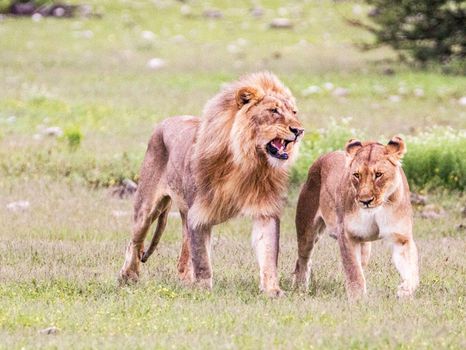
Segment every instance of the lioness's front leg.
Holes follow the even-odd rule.
[[[348,297],[351,300],[359,299],[366,294],[366,284],[363,272],[361,260],[361,243],[355,240],[346,232],[339,232],[338,239],[346,281],[346,289]]]
[[[190,250],[190,254],[192,266],[192,274],[194,278],[194,285],[204,289],[211,290],[212,288],[212,278],[211,253],[211,225],[204,225],[192,226],[188,224],[188,230]]]
[[[411,235],[394,234],[393,253],[392,257],[395,265],[402,278],[402,283],[398,286],[397,295],[398,298],[412,296],[419,283],[418,257],[417,248]]]
[[[260,289],[268,295],[272,297],[278,297],[284,294],[279,285],[277,268],[279,248],[279,227],[280,223],[278,218],[264,217],[253,218],[252,244],[256,253],[260,270]]]

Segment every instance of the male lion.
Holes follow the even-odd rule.
[[[383,238],[393,243],[393,261],[402,278],[402,282],[398,288],[397,297],[412,296],[419,282],[417,249],[412,237],[412,212],[409,187],[404,173],[401,167],[400,161],[406,151],[406,147],[401,137],[393,137],[386,146],[375,142],[366,142],[362,143],[358,140],[350,140],[346,146],[346,152],[338,151],[327,154],[319,158],[310,168],[307,181],[301,190],[296,215],[296,222],[298,241],[298,256],[295,272],[295,285],[307,289],[311,267],[311,252],[324,228],[338,240],[346,278],[346,289],[350,299],[358,298],[366,293],[366,285],[362,268],[367,266],[370,253],[370,241]]]
[[[127,248],[125,261],[120,273],[120,282],[137,281],[140,271],[140,261],[145,262],[155,249],[165,227],[171,202],[174,201],[180,212],[183,229],[183,242],[178,264],[179,274],[182,280],[208,289],[212,288],[211,248],[210,243],[212,226],[239,215],[247,215],[253,217],[253,244],[256,251],[260,269],[260,289],[271,296],[281,295],[277,274],[277,263],[279,247],[279,221],[283,196],[287,186],[288,168],[297,152],[297,146],[304,129],[298,119],[295,100],[290,91],[272,73],[264,72],[246,76],[228,86],[209,101],[204,108],[202,119],[190,116],[183,116],[167,119],[157,126],[150,140],[142,167],[134,208],[134,223],[132,237]],[[159,218],[150,247],[144,252],[143,243],[150,225]]]

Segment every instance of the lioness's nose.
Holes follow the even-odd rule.
[[[289,128],[292,133],[297,137],[303,134],[304,130],[305,129],[299,128],[293,128],[291,127]]]
[[[361,204],[365,205],[366,207],[370,205],[369,204],[373,202],[374,198],[373,196],[372,198],[371,198],[367,200],[359,200]]]

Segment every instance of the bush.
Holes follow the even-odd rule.
[[[430,190],[438,188],[463,191],[466,187],[466,131],[455,131],[450,128],[437,127],[429,130],[417,136],[410,136],[405,138],[408,150],[403,160],[403,167],[412,190]],[[291,183],[296,185],[305,181],[309,167],[319,156],[330,151],[342,149],[350,137],[356,137],[360,139],[365,139],[364,133],[360,133],[356,135],[354,130],[348,129],[345,123],[337,124],[334,121],[328,130],[320,130],[314,134],[308,135],[301,146],[300,157],[292,171]],[[389,141],[380,139],[381,142]]]
[[[464,61],[466,54],[466,2],[462,0],[427,0],[423,1],[415,0],[366,0],[366,2],[374,7],[372,18],[376,26],[365,26],[376,35],[376,45],[386,44],[403,54],[405,53],[410,57],[422,63],[432,62],[450,63],[458,69],[462,70],[462,73],[466,72]]]
[[[0,149],[0,177],[7,177],[41,178],[45,177],[53,179],[66,178],[85,182],[92,187],[108,187],[119,183],[127,178],[137,181],[142,160],[144,156],[143,152],[120,153],[113,155],[99,155],[82,148],[59,148],[53,143],[38,149],[26,148],[19,152],[13,153]],[[456,131],[450,128],[442,128],[438,127],[416,136],[409,136],[405,138],[407,145],[408,151],[403,160],[403,166],[412,190],[430,190],[440,188],[463,191],[466,187],[466,130]],[[319,156],[338,149],[342,150],[350,138],[368,139],[365,133],[349,128],[350,119],[343,119],[339,122],[332,120],[328,128],[307,133],[301,145],[300,154],[291,172],[291,186],[297,186],[305,181],[309,167]],[[64,139],[71,145],[81,140],[81,133],[70,131]],[[388,142],[388,137],[378,139],[383,143]]]
[[[408,151],[404,159],[403,167],[411,186],[415,188],[430,189],[440,187],[463,191],[466,187],[466,130],[456,131],[450,128],[441,128],[437,127],[415,137],[408,138]]]
[[[77,127],[73,127],[66,129],[63,136],[67,143],[70,150],[75,150],[80,146],[83,136],[79,128]]]

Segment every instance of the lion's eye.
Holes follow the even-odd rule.
[[[353,173],[353,176],[358,179],[360,178],[360,174],[356,172],[357,173]]]
[[[297,113],[296,109],[295,111],[294,109],[293,114],[296,115]]]
[[[375,173],[375,178],[380,178],[383,174],[384,173],[378,172]]]
[[[272,111],[271,112],[275,114],[278,114],[279,113],[278,108],[274,108],[270,110]]]

